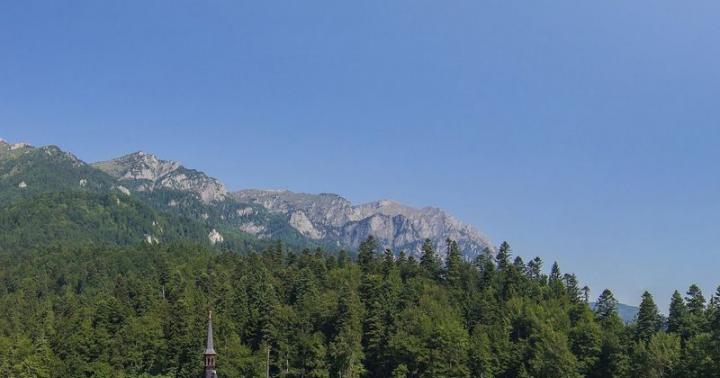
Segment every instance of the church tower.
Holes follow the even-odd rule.
[[[205,367],[203,378],[217,378],[217,375],[215,367],[216,363],[216,353],[214,349],[213,337],[212,322],[212,313],[210,310],[208,318],[208,324],[207,339],[206,348],[204,353]]]

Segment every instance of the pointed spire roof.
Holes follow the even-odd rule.
[[[208,321],[207,341],[206,346],[205,355],[215,355],[216,353],[214,349],[213,335],[212,324],[212,313],[211,311],[209,312]]]

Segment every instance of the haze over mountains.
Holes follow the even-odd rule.
[[[28,144],[0,142],[0,186],[2,206],[8,206],[14,201],[61,192],[112,197],[111,206],[126,202],[158,217],[141,226],[129,233],[152,244],[183,235],[169,235],[168,230],[157,226],[161,217],[167,223],[174,219],[188,225],[183,232],[196,238],[202,233],[206,242],[219,245],[256,240],[280,239],[292,245],[305,246],[317,245],[335,248],[354,249],[371,234],[378,239],[382,247],[418,255],[423,241],[428,238],[440,249],[444,248],[445,240],[449,238],[458,242],[467,259],[493,249],[491,242],[472,226],[463,223],[441,209],[430,207],[416,209],[394,201],[384,200],[356,205],[336,194],[309,194],[278,190],[249,189],[231,192],[218,180],[200,171],[184,167],[179,162],[160,159],[151,153],[137,152],[106,161],[89,164],[55,146],[35,147]],[[92,197],[92,201],[108,200],[104,197]]]

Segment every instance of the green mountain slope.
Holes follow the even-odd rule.
[[[242,231],[232,215],[242,206],[231,200],[221,205],[205,203],[191,192],[171,189],[132,192],[123,185],[129,185],[54,146],[36,148],[28,145],[0,142],[0,248],[17,251],[57,244],[87,244],[128,245],[141,242],[158,243],[179,240],[186,240],[209,245],[213,244],[222,249],[258,248],[271,242]],[[292,235],[292,230],[287,233],[287,240],[304,247],[304,239],[298,235]],[[222,242],[212,242],[209,237],[214,230],[222,234]],[[254,216],[263,213],[258,208]]]
[[[51,192],[70,191],[101,192],[110,192],[115,187],[115,180],[110,176],[94,168],[78,159],[72,154],[64,152],[55,146],[49,146],[37,148],[25,145],[0,143],[0,203],[8,203],[34,194]]]
[[[122,194],[105,194],[75,191],[23,195],[19,200],[0,206],[0,248],[10,251],[32,249],[55,244],[71,245],[98,244],[131,245],[142,242],[155,243],[186,239],[201,242],[207,241],[207,226],[181,217],[160,212],[137,200]]]

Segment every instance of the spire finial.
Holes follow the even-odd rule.
[[[212,317],[212,313],[213,312],[209,311],[208,320],[207,339],[205,355],[211,354],[215,354],[213,339]]]
[[[216,362],[216,353],[214,349],[213,337],[212,318],[212,310],[208,308],[208,318],[207,341],[206,348],[204,353],[205,361],[205,371],[204,378],[218,378],[215,370]]]

